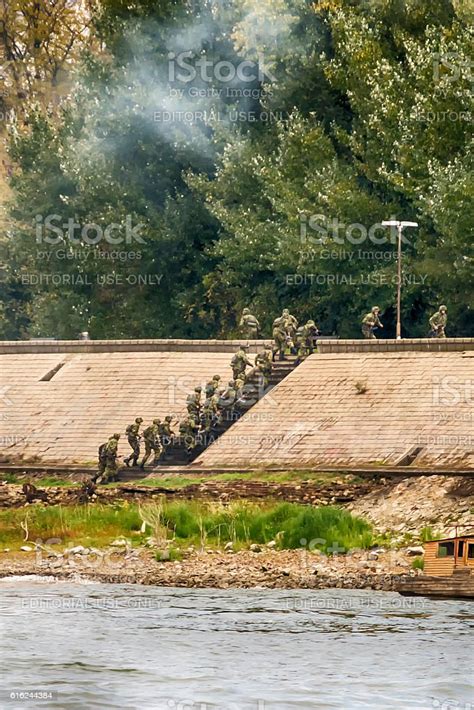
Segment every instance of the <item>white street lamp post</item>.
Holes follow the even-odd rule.
[[[390,227],[394,226],[397,227],[398,237],[398,271],[397,294],[397,315],[396,338],[401,340],[401,292],[402,270],[402,231],[404,227],[417,227],[419,223],[408,221],[388,220],[390,221],[382,221],[382,225]]]

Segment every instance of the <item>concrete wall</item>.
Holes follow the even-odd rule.
[[[35,354],[58,353],[93,353],[116,352],[164,352],[234,353],[238,348],[240,344],[247,344],[253,352],[266,344],[271,344],[273,340],[196,340],[174,339],[156,339],[152,340],[88,340],[84,341],[78,340],[67,341],[45,340],[11,341],[0,341],[0,354]]]
[[[432,468],[455,467],[463,468],[474,467],[474,351],[455,352],[345,352],[313,355],[296,369],[193,463],[192,467],[264,467],[277,466],[297,469],[314,466],[402,465],[405,457],[416,448],[420,449],[414,465]]]
[[[72,353],[67,351],[55,353],[0,354],[0,457],[13,463],[35,459],[47,462],[71,462],[82,463],[95,461],[98,445],[116,431],[123,433],[127,425],[140,415],[148,424],[153,418],[173,414],[181,417],[185,411],[185,396],[197,385],[203,385],[218,373],[225,384],[231,377],[230,352],[173,351],[119,352],[94,352]],[[123,435],[118,452],[125,455],[129,449]],[[41,379],[49,376],[59,364],[61,368],[48,380]]]
[[[279,465],[295,468],[307,465],[355,465],[369,463],[395,463],[415,445],[423,447],[415,465],[439,466],[472,464],[474,452],[473,394],[468,402],[469,381],[474,379],[474,340],[447,339],[432,341],[319,341],[320,353],[310,357],[197,460],[198,466],[252,466]],[[231,376],[230,359],[240,341],[151,340],[147,341],[28,341],[0,343],[0,458],[14,462],[33,460],[82,463],[95,460],[98,445],[116,430],[120,432],[139,414],[147,422],[170,413],[183,416],[186,394],[218,373],[225,383]],[[446,404],[452,397],[453,381],[462,401],[455,405]],[[367,392],[357,396],[354,382],[367,381]],[[129,449],[122,436],[119,452],[124,455]],[[249,341],[255,351],[267,341]]]

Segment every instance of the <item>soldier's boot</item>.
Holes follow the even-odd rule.
[[[280,351],[279,354],[279,360],[281,361],[286,360],[286,358],[283,351]]]
[[[123,459],[124,464],[128,467],[130,467],[130,459],[131,458],[127,457]]]

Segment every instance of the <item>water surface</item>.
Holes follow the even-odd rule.
[[[0,579],[0,707],[121,708],[168,710],[277,710],[315,708],[398,710],[409,708],[420,710],[474,710],[472,685],[474,661],[474,603],[467,601],[441,601],[403,598],[393,593],[334,590],[200,590],[87,583],[54,582],[40,579]],[[10,699],[11,693],[36,690],[54,694],[47,701]]]

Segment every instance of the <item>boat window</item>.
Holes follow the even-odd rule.
[[[470,559],[474,559],[474,543],[473,545],[472,543],[468,545],[468,558]]]
[[[443,542],[438,544],[438,557],[450,557],[454,556],[454,542]]]
[[[458,544],[458,557],[463,557],[464,553],[464,541],[459,541]]]

